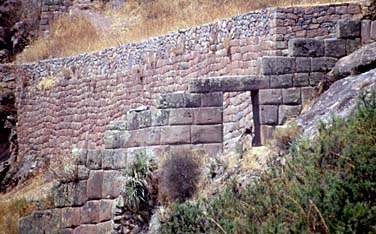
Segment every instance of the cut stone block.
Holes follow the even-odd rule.
[[[324,39],[325,45],[325,56],[327,57],[331,57],[340,58],[346,55],[346,40],[340,39],[326,39],[325,41]]]
[[[159,99],[157,107],[161,109],[172,108],[181,108],[185,107],[184,100],[184,94],[182,93],[172,93],[170,94],[162,94]]]
[[[169,121],[169,125],[181,125],[192,124],[193,122],[193,109],[186,108],[183,108],[179,109],[172,109],[170,110]]]
[[[295,58],[288,57],[274,56],[265,56],[263,57],[258,59],[258,62],[259,74],[266,75],[279,75],[290,74],[296,72],[296,63]]]
[[[195,108],[193,114],[194,112],[194,124],[200,125],[201,124],[221,124],[223,121],[223,112],[222,108],[212,107],[209,107],[205,108]]]
[[[81,216],[81,223],[84,224],[92,224],[99,223],[99,213],[101,201],[99,200],[95,200],[97,201],[89,201],[82,207]],[[81,226],[83,226],[82,224]],[[94,226],[95,228],[95,225]]]
[[[312,58],[311,63],[311,68],[312,72],[329,72],[335,65],[338,60],[339,59],[328,57],[322,57],[318,58]]]
[[[132,111],[127,113],[127,130],[132,130],[139,129],[139,113],[135,111]]]
[[[293,39],[289,40],[289,45],[288,43],[289,51],[289,56],[296,57],[319,57],[324,56],[325,51],[324,48],[324,41],[319,39],[318,39],[317,39],[295,38],[297,39]]]
[[[102,169],[101,168],[102,164],[102,151],[100,150],[88,150],[87,155],[86,167],[92,170]]]
[[[289,105],[300,104],[301,102],[301,92],[300,88],[291,88],[287,89],[283,89],[282,91],[283,99],[283,103]]]
[[[260,105],[260,123],[263,125],[274,125],[278,123],[278,106],[276,105]]]
[[[361,23],[361,42],[362,44],[369,43],[371,40],[371,20],[362,20]],[[376,27],[376,24],[375,25]],[[376,31],[376,28],[375,29]]]
[[[138,112],[138,120],[139,128],[143,128],[150,127],[151,125],[151,111],[149,110],[144,110],[140,112]]]
[[[105,234],[109,233],[108,234],[112,233],[113,229],[112,221],[108,221],[106,222],[100,223],[96,225],[97,232],[95,233],[100,234]]]
[[[98,234],[97,231],[96,225],[94,224],[88,224],[86,225],[81,225],[74,229],[74,230],[73,234]]]
[[[79,226],[81,222],[81,208],[66,207],[68,208],[62,208],[62,223],[61,227],[63,228],[67,228]]]
[[[122,131],[127,130],[127,121],[121,120],[114,120],[116,121],[112,121],[107,125],[106,130],[117,130]]]
[[[259,104],[264,105],[271,105],[282,104],[282,90],[280,89],[266,89],[264,90],[260,90],[259,93]]]
[[[199,107],[201,106],[201,95],[199,94],[184,94],[184,105],[186,108]]]
[[[123,139],[121,139],[123,132],[121,131],[106,131],[104,135],[104,140],[105,148],[108,149],[114,149],[121,148],[121,147],[123,143]]]
[[[72,197],[73,191],[73,187],[72,183],[60,183],[53,188],[54,200],[54,206],[58,208],[61,207],[65,207],[72,206],[73,204],[73,195]]]
[[[121,184],[120,179],[121,181],[122,173],[119,171],[104,171],[103,176],[103,182],[102,193],[101,197],[104,198],[115,198],[119,196],[120,194],[120,190]]]
[[[151,122],[152,126],[159,126],[168,125],[169,119],[169,110],[161,109],[156,109],[158,110],[153,110],[151,114]]]
[[[223,93],[221,92],[209,92],[211,93],[206,93],[202,95],[202,106],[205,107],[219,107],[223,106]]]
[[[361,34],[361,25],[360,20],[339,20],[337,23],[337,38],[342,39],[355,38],[359,38]]]
[[[18,225],[18,233],[21,234],[28,234],[32,232],[33,232],[33,217],[32,215],[28,215],[30,216],[20,217]]]
[[[102,198],[102,193],[103,175],[103,171],[90,171],[89,180],[88,178],[87,185],[87,191],[88,199],[98,199]]]
[[[279,107],[279,119],[278,124],[281,125],[285,124],[288,119],[293,118],[294,118],[299,115],[300,112],[302,108],[302,106],[300,105],[294,106],[282,105],[280,106]]]
[[[75,231],[71,228],[68,228],[64,229],[60,229],[58,232],[58,234],[73,234],[74,232]]]
[[[81,180],[87,180],[89,176],[89,171],[90,171],[87,167],[82,165],[78,165],[78,169],[77,167],[78,173],[78,179]]]
[[[273,137],[273,133],[275,128],[275,126],[265,125],[261,125],[260,127],[261,143],[262,145],[266,145]]]
[[[346,53],[349,54],[350,54],[357,50],[361,47],[361,42],[359,38],[355,39],[349,39],[347,40],[346,49]]]
[[[308,86],[309,84],[309,73],[295,73],[294,75],[293,82],[293,86],[295,87],[299,87]]]
[[[166,127],[161,127],[161,139],[160,143],[163,144],[189,144],[191,135],[190,134],[190,126],[168,126]]]
[[[114,203],[113,200],[105,199],[100,201],[99,221],[102,222],[106,221],[111,220],[112,216],[113,204]]]
[[[192,144],[213,143],[219,143],[223,142],[223,129],[221,124],[217,125],[193,125],[192,128]]]
[[[285,75],[276,75],[270,76],[270,88],[288,88],[293,86],[293,75],[289,74]]]
[[[372,21],[370,27],[370,37],[372,40],[376,40],[376,21]]]
[[[312,87],[303,87],[301,88],[302,104],[304,105],[308,103],[308,102],[312,100],[313,95],[314,91],[314,88]]]
[[[303,72],[310,72],[311,70],[311,58],[305,57],[299,57],[297,58],[296,59],[296,72],[300,73]]]
[[[72,190],[73,201],[73,205],[76,206],[83,206],[88,199],[87,194],[87,182],[86,180],[82,180],[84,181],[74,182],[72,186],[73,192]]]
[[[318,84],[321,81],[325,79],[326,73],[320,72],[312,72],[310,75],[310,85],[314,86]]]
[[[127,153],[126,149],[107,149],[103,151],[102,166],[103,169],[111,169],[109,170],[117,169],[121,169],[125,168],[126,165]]]

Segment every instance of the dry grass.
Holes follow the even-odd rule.
[[[83,16],[63,17],[53,24],[49,39],[41,38],[37,40],[28,48],[23,53],[17,57],[17,62],[30,62],[53,57],[68,56],[91,51],[99,50],[106,47],[115,46],[124,44],[163,34],[183,28],[188,28],[246,12],[258,9],[274,6],[305,5],[320,4],[353,1],[351,0],[258,0],[253,1],[243,0],[177,0],[173,1],[163,0],[128,0],[120,10],[114,11],[108,9],[102,12],[102,16],[98,15],[89,19]]]
[[[52,183],[45,184],[40,177],[34,177],[29,183],[29,184],[20,189],[16,189],[8,193],[4,194],[0,194],[0,234],[18,234],[18,221],[20,217],[30,214],[33,211],[39,209],[44,209],[52,207],[53,200],[50,194],[51,194]]]

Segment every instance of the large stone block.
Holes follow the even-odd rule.
[[[325,41],[318,39],[317,39],[295,38],[297,39],[293,39],[289,40],[288,46],[289,52],[289,56],[296,57],[319,57],[324,56],[325,53],[325,49],[324,42]]]
[[[94,201],[88,201],[81,209],[81,224],[92,224],[99,223],[99,214],[101,201],[100,200],[96,200]]]
[[[122,173],[119,171],[104,171],[103,177],[102,198],[115,198],[120,195],[120,190]]]
[[[140,112],[138,112],[138,120],[139,128],[143,128],[150,127],[151,125],[151,110],[144,110]]]
[[[202,98],[201,102],[203,107],[219,107],[223,106],[223,93],[221,92],[212,92],[208,93],[202,94]]]
[[[102,198],[102,194],[103,176],[103,171],[99,170],[100,171],[90,171],[89,180],[88,178],[87,185],[87,191],[88,199],[98,199]]]
[[[103,169],[110,170],[117,169],[121,169],[125,168],[126,165],[127,153],[126,149],[107,149],[103,151],[102,166]]]
[[[106,131],[104,134],[104,144],[106,149],[114,149],[121,148],[122,144],[123,144],[122,139],[122,137],[123,131],[119,131],[117,130],[115,131]]]
[[[161,138],[160,143],[163,144],[189,144],[191,136],[190,131],[190,126],[167,126],[165,127],[161,127]]]
[[[195,152],[202,152],[206,154],[210,157],[217,156],[223,153],[223,144],[221,143],[213,143],[211,144],[200,144],[194,145],[192,146],[192,150]]]
[[[88,150],[87,156],[86,167],[92,170],[94,170],[101,169],[102,163],[102,151],[100,150]]]
[[[200,125],[201,124],[221,124],[223,121],[223,112],[222,108],[212,107],[209,107],[205,108],[195,108],[193,114],[194,112],[194,124]]]
[[[23,217],[22,216],[19,220],[18,227],[18,233],[21,234],[28,234],[32,233],[33,229],[33,216],[31,215]]]
[[[324,72],[313,72],[311,73],[310,74],[310,85],[314,86],[315,85],[316,85],[321,81],[325,79],[326,75],[326,73]]]
[[[346,40],[340,39],[326,39],[324,40],[325,44],[325,56],[327,57],[331,57],[340,58],[346,55]]]
[[[270,141],[273,137],[273,133],[275,128],[275,126],[265,125],[261,125],[260,128],[261,141],[261,145],[265,145],[270,142]]]
[[[75,182],[74,181],[72,186],[73,206],[83,206],[88,199],[87,192],[87,182],[86,180],[82,180],[82,181]]]
[[[169,121],[169,125],[181,125],[192,124],[193,122],[193,109],[187,108],[182,108],[178,109],[171,109],[170,112]]]
[[[144,129],[137,129],[139,130],[126,131],[121,133],[120,138],[122,141],[121,148],[126,148],[139,146],[143,145],[145,137],[145,133]]]
[[[362,46],[361,44],[361,40],[358,38],[354,39],[348,39],[346,43],[346,53],[349,54],[350,54],[357,50]]]
[[[97,233],[97,229],[95,224],[88,224],[86,225],[80,225],[79,227],[75,228],[73,234],[100,234],[98,233]]]
[[[361,40],[362,44],[365,44],[370,42],[371,40],[371,22],[373,21],[369,20],[366,19],[361,21]]]
[[[288,88],[293,86],[293,76],[292,74],[288,74],[286,75],[274,75],[270,76],[270,88],[274,88],[272,89],[279,88]]]
[[[297,58],[296,59],[296,72],[300,73],[303,72],[310,72],[311,70],[311,58],[307,57],[299,57]]]
[[[30,233],[36,234],[53,233],[58,233],[58,232],[61,227],[61,222],[62,216],[61,209],[49,209],[51,210],[35,211],[32,213],[33,219],[32,225],[29,227],[33,230],[27,233]]]
[[[76,208],[71,207],[67,207],[62,209],[62,223],[61,227],[64,228],[69,228],[79,226],[81,222],[81,208],[76,207]]]
[[[112,233],[113,228],[112,221],[106,221],[108,222],[103,222],[96,225],[97,233],[98,234],[108,234]]]
[[[283,99],[283,103],[289,105],[300,104],[301,102],[301,89],[299,88],[291,88],[287,89],[283,89],[282,91]]]
[[[89,171],[90,171],[87,167],[82,165],[78,165],[77,172],[79,181],[80,180],[87,180],[89,176]]]
[[[113,204],[114,204],[113,200],[105,199],[100,201],[99,221],[102,222],[106,221],[111,220],[112,216]]]
[[[127,129],[127,121],[121,120],[114,120],[116,121],[112,121],[107,125],[106,130],[116,130],[123,131]]]
[[[127,130],[132,130],[139,129],[139,112],[135,111],[129,111],[131,112],[127,112]]]
[[[280,89],[266,89],[264,90],[260,90],[259,93],[259,104],[263,105],[267,105],[272,104],[270,105],[282,104],[282,90]]]
[[[300,112],[302,108],[302,106],[300,105],[294,106],[282,105],[280,106],[279,107],[279,117],[278,124],[281,125],[285,124],[288,119],[293,118],[294,118],[299,115]]]
[[[361,25],[360,20],[339,20],[337,23],[337,38],[342,39],[355,38],[359,38],[361,34]]]
[[[265,56],[263,57],[258,59],[258,62],[259,74],[266,75],[279,75],[290,74],[296,72],[296,62],[295,58],[288,57],[272,56]]]
[[[301,90],[302,104],[304,105],[308,103],[308,102],[312,100],[314,91],[314,88],[312,87],[302,87]]]
[[[338,60],[339,59],[328,57],[322,57],[318,58],[312,58],[311,63],[311,71],[314,72],[329,72],[335,65]]]
[[[192,128],[192,144],[209,143],[222,143],[223,141],[223,129],[221,124],[217,124],[219,125],[193,125]]]
[[[309,86],[309,73],[295,73],[293,79],[293,86],[296,87],[300,87]]]
[[[201,98],[202,100],[201,94],[191,94],[185,93],[184,96],[184,105],[186,108],[199,107],[201,106]]]
[[[185,107],[184,98],[184,93],[171,93],[169,94],[162,94],[159,99],[157,103],[157,107],[161,109],[172,108],[181,108]]]
[[[274,125],[278,123],[278,106],[276,105],[260,105],[260,123],[264,125]]]
[[[169,110],[161,109],[155,109],[157,110],[153,110],[151,114],[151,122],[152,126],[159,126],[168,125],[169,119]]]

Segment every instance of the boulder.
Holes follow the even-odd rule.
[[[319,96],[308,110],[297,117],[296,124],[303,127],[305,136],[312,138],[316,134],[317,128],[317,124],[320,120],[326,123],[330,121],[333,115],[344,119],[353,114],[356,108],[356,99],[362,92],[369,91],[373,88],[376,88],[376,68],[363,74],[351,76],[335,82],[331,87],[320,96]]]
[[[376,42],[365,46],[357,50],[351,54],[347,56],[340,59],[336,64],[329,74],[330,77],[334,80],[340,79],[346,77],[350,75],[360,74],[360,73],[368,71],[376,67]]]

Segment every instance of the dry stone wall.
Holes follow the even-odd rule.
[[[190,29],[184,30],[148,40],[119,47],[105,49],[99,52],[72,57],[47,60],[19,66],[25,75],[19,82],[17,92],[19,118],[18,125],[19,149],[21,155],[32,155],[40,157],[50,157],[69,154],[72,146],[95,148],[103,147],[103,135],[106,126],[112,119],[124,119],[127,111],[140,105],[155,106],[155,102],[161,94],[187,90],[189,78],[235,75],[248,75],[257,74],[257,58],[264,56],[284,55],[288,38],[301,35],[297,32],[306,31],[306,36],[319,37],[333,37],[336,30],[335,26],[337,18],[360,18],[361,12],[353,9],[361,9],[359,4],[352,3],[317,7],[274,8],[253,12]],[[241,129],[248,121],[251,111],[251,100],[247,94],[229,92],[224,95],[224,119],[226,140],[235,141],[241,134]],[[320,19],[319,30],[314,30],[309,28],[313,21],[319,19],[323,11],[332,17]],[[305,16],[305,11],[312,12],[310,18]],[[296,12],[298,19],[291,19]]]

